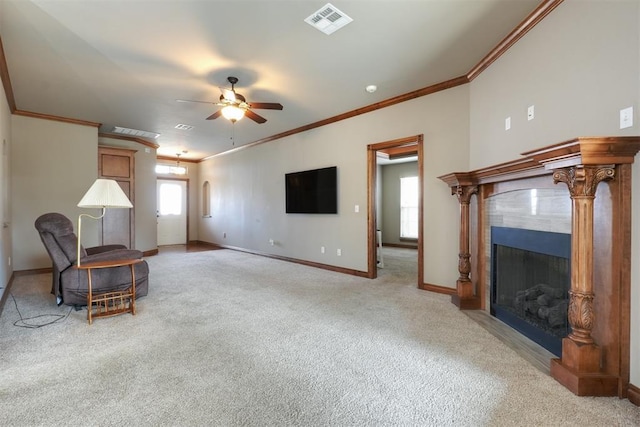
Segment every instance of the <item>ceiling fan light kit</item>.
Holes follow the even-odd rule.
[[[229,105],[222,108],[222,116],[234,123],[244,117],[245,111],[241,108],[231,105]]]

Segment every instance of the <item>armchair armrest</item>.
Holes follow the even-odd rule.
[[[141,251],[132,249],[117,249],[106,252],[102,252],[91,255],[86,256],[81,258],[81,264],[85,263],[103,261],[119,260],[128,259],[140,259],[144,256]]]
[[[99,253],[116,250],[117,249],[126,249],[128,248],[124,245],[118,244],[112,244],[108,245],[98,246],[93,247],[85,248],[87,255],[93,255]]]

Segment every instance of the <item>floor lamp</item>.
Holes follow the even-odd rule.
[[[86,216],[96,220],[101,219],[106,214],[106,208],[132,208],[133,206],[119,185],[115,180],[105,179],[97,179],[81,199],[77,206],[83,208],[102,208],[102,213],[98,216],[94,216],[87,214],[80,214],[78,218],[78,232],[77,255],[77,265],[80,266],[81,238],[81,231],[82,217]]]

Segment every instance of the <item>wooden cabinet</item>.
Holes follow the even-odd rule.
[[[99,233],[101,245],[114,244],[121,244],[125,245],[129,248],[135,248],[134,236],[135,193],[135,150],[109,147],[99,147],[98,152],[98,174],[100,178],[112,179],[117,181],[134,206],[132,209],[107,209],[106,213],[101,222]]]

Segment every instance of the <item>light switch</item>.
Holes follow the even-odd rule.
[[[358,213],[359,211],[359,205],[355,205],[354,211],[356,212],[354,213]]]
[[[629,127],[633,126],[633,107],[629,107],[624,109],[620,110],[620,129],[628,128]]]
[[[511,117],[507,117],[505,120],[505,130],[510,130],[511,126]]]
[[[528,107],[527,114],[527,118],[529,121],[534,119],[535,116],[534,105],[532,105]]]

